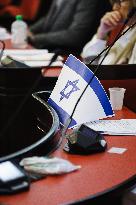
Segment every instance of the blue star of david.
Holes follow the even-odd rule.
[[[60,101],[65,98],[68,99],[72,93],[77,91],[80,90],[77,86],[77,84],[79,80],[76,80],[72,82],[73,81],[68,80],[68,81],[64,88],[60,93],[61,97],[60,96]]]

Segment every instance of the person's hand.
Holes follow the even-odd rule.
[[[100,39],[105,39],[109,31],[110,31],[116,27],[122,20],[122,16],[119,11],[111,11],[113,12],[108,12],[102,17],[100,25],[97,32],[97,37]]]
[[[113,12],[108,12],[102,17],[101,22],[112,28],[117,26],[120,21],[122,20],[122,16],[120,12],[118,11],[111,11]]]

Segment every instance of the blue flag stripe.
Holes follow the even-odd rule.
[[[65,63],[65,65],[69,67],[69,68],[73,70],[78,74],[79,74],[88,84],[91,78],[94,74],[93,73],[87,66],[82,63],[72,55],[71,54]],[[110,104],[107,96],[103,88],[100,83],[96,77],[94,77],[90,85],[90,86],[96,94],[103,108],[106,115],[112,115],[113,113],[112,108]]]
[[[49,105],[51,105],[57,113],[59,117],[60,122],[65,125],[66,121],[66,120],[70,118],[70,115],[60,107],[50,98],[48,100]],[[72,127],[76,125],[78,123],[72,118],[70,125],[70,127]]]

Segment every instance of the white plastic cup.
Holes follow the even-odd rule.
[[[113,110],[121,110],[123,106],[124,94],[126,90],[125,88],[113,87],[114,88],[109,88],[110,98],[110,100],[112,107]]]

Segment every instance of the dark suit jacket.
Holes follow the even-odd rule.
[[[80,52],[85,44],[85,43],[89,41],[94,33],[95,33],[101,17],[105,11],[105,9],[101,10],[103,7],[106,8],[104,5],[107,0],[63,0],[62,4],[57,12],[54,12],[54,5],[56,0],[54,0],[50,9],[49,13],[32,26],[31,26],[30,30],[35,34],[35,37],[33,43],[35,47],[40,48],[45,48],[53,50],[54,49],[60,48],[65,50],[69,50]]]

